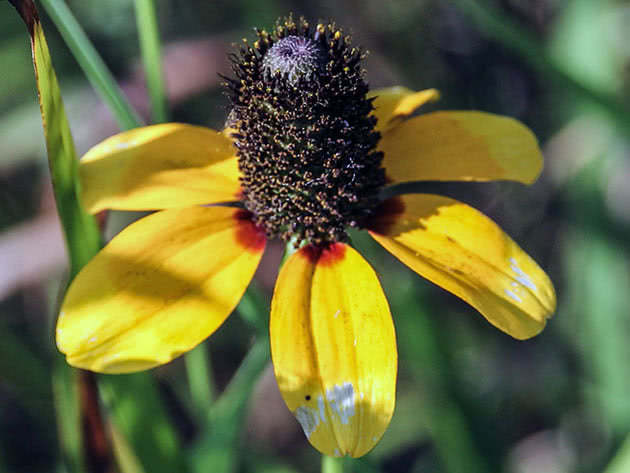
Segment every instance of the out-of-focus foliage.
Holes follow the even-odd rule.
[[[313,20],[333,18],[369,50],[366,76],[373,87],[400,84],[415,89],[437,87],[444,98],[430,108],[483,110],[517,117],[534,130],[545,151],[546,168],[533,188],[511,183],[480,184],[451,191],[498,221],[550,274],[559,295],[558,312],[540,336],[521,343],[493,329],[467,305],[420,279],[359,234],[352,240],[370,258],[388,295],[397,329],[400,355],[397,405],[391,426],[376,449],[366,457],[348,465],[348,470],[394,472],[618,473],[630,471],[627,438],[630,432],[630,350],[626,341],[630,333],[630,121],[622,112],[630,109],[630,2],[623,0],[474,0],[398,0],[238,1],[164,0],[157,2],[172,120],[221,128],[228,111],[216,74],[228,72],[225,54],[256,26],[269,26],[279,16],[293,12]],[[56,351],[51,330],[59,288],[64,286],[65,257],[51,195],[28,39],[20,20],[8,2],[0,2],[0,467],[0,472],[74,471],[55,419],[60,413],[52,393],[74,388],[68,379],[51,378]],[[290,472],[319,470],[319,461],[283,405],[268,368],[259,376],[268,352],[262,335],[251,351],[253,335],[266,332],[267,303],[276,274],[261,272],[256,279],[258,292],[244,300],[237,312],[204,346],[210,356],[196,365],[180,360],[146,375],[154,380],[125,377],[100,379],[106,448],[114,451],[121,471],[158,471],[161,460],[196,471]],[[150,105],[144,85],[133,1],[66,2],[133,104],[148,122]],[[79,153],[119,129],[113,117],[93,91],[51,20],[42,12],[42,18]],[[203,386],[192,389],[210,360],[219,401],[204,414]],[[130,220],[127,213],[109,216],[109,236]],[[268,258],[279,256],[280,248],[271,248]],[[238,377],[225,389],[244,358]],[[512,34],[501,35],[497,25],[507,27]]]

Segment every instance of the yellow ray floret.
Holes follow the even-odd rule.
[[[280,390],[287,405],[297,418],[310,442],[321,452],[331,456],[349,455],[355,457],[363,456],[377,443],[388,425],[394,409],[397,362],[395,333],[388,305],[374,271],[356,251],[347,245],[338,243],[323,251],[305,248],[294,254],[285,264],[281,270],[273,297],[270,328],[272,354],[276,376]]]
[[[239,189],[237,160],[231,140],[223,134],[210,129],[184,124],[171,123],[134,129],[111,137],[92,148],[81,160],[80,169],[83,205],[91,212],[95,213],[105,209],[130,210],[157,210],[238,200]]]
[[[528,128],[514,119],[482,112],[453,111],[427,113],[396,124],[383,133],[379,148],[384,154],[383,166],[391,183],[425,180],[446,181],[450,180],[467,181],[512,180],[530,184],[536,180],[542,169],[543,159],[536,138]]]
[[[491,220],[476,210],[464,204],[448,198],[432,195],[421,194],[405,196],[386,202],[385,206],[390,208],[372,223],[370,234],[391,253],[419,274],[463,299],[479,310],[489,322],[517,339],[527,339],[539,333],[555,310],[556,300],[553,286],[548,277],[526,253]]]
[[[415,92],[405,87],[397,86],[388,88],[372,90],[367,96],[374,97],[373,105],[376,109],[372,112],[377,118],[376,130],[382,132],[390,128],[399,122],[403,118],[410,116],[419,108],[426,103],[439,100],[440,94],[436,89],[429,89]]]
[[[57,344],[71,365],[94,371],[112,373],[137,371],[165,363],[196,346],[218,328],[235,307],[253,276],[264,249],[265,239],[250,221],[242,218],[235,208],[193,208],[167,210],[150,215],[129,226],[111,241],[77,276],[70,287],[62,306],[57,326]]]

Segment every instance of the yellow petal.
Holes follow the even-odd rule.
[[[378,147],[385,154],[383,164],[389,181],[396,183],[421,180],[435,180],[439,181],[456,180],[468,181],[513,180],[529,184],[535,181],[541,172],[543,159],[535,137],[529,129],[515,119],[481,112],[435,112],[415,117],[396,125],[384,133]]]
[[[397,86],[388,88],[372,90],[367,96],[375,98],[373,102],[375,108],[374,113],[378,120],[376,127],[378,131],[383,132],[399,121],[401,119],[410,115],[425,103],[438,100],[440,96],[439,92],[435,89],[429,89],[415,92],[405,87]]]
[[[197,208],[167,210],[150,215],[129,226],[118,235],[80,272],[71,285],[63,303],[57,326],[57,344],[71,365],[98,372],[117,373],[143,370],[165,363],[196,346],[218,328],[235,307],[253,276],[265,247],[265,238],[247,218],[245,212],[231,208]]]
[[[389,423],[394,409],[397,360],[395,334],[388,305],[374,271],[357,252],[347,245],[338,243],[323,252],[307,247],[294,254],[285,264],[280,272],[273,297],[270,324],[272,357],[279,388],[288,407],[295,415],[312,445],[324,454],[331,456],[349,455],[356,457],[366,454],[379,440]]]
[[[80,169],[84,205],[93,214],[105,209],[130,210],[153,210],[207,204],[237,200],[239,192],[238,166],[231,140],[221,133],[206,128],[176,123],[169,123],[131,130],[111,137],[92,148],[81,160]]]
[[[439,196],[421,194],[404,196],[386,202],[381,209],[380,215],[371,222],[371,235],[390,252],[417,273],[465,300],[478,310],[493,325],[517,339],[524,339],[534,336],[544,328],[546,321],[554,312],[556,303],[554,288],[548,277],[526,253],[491,220],[473,208],[454,200]]]

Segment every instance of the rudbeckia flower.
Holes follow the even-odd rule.
[[[378,442],[391,419],[395,403],[397,353],[394,326],[386,298],[374,270],[348,242],[347,227],[361,228],[412,270],[470,303],[494,326],[520,340],[539,334],[555,307],[554,288],[545,273],[495,223],[473,208],[444,196],[425,194],[403,195],[384,201],[381,196],[385,185],[414,181],[468,181],[511,180],[531,184],[541,172],[542,158],[534,135],[514,119],[478,112],[439,112],[411,115],[426,102],[438,98],[435,90],[415,92],[399,87],[369,92],[361,64],[362,54],[334,24],[311,25],[288,18],[270,33],[257,29],[257,39],[232,57],[235,78],[225,79],[232,108],[224,132],[181,124],[163,124],[128,131],[107,139],[90,150],[80,162],[84,204],[93,214],[105,209],[157,211],[125,228],[84,268],[71,284],[62,306],[56,333],[58,346],[72,366],[104,373],[122,373],[148,369],[168,362],[199,344],[217,329],[237,305],[254,274],[269,239],[280,238],[297,246],[281,267],[272,299],[270,326],[272,361],[281,394],[313,445],[327,455],[363,456]]]

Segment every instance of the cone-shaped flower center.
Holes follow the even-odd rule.
[[[311,28],[305,20],[296,23],[290,18],[276,26],[274,32],[257,31],[258,38],[252,47],[245,46],[233,58],[233,68],[237,78],[227,82],[232,103],[229,125],[237,131],[233,134],[238,152],[244,203],[258,225],[265,229],[269,237],[278,237],[324,246],[347,238],[346,227],[360,227],[376,206],[379,190],[384,184],[384,170],[380,167],[382,154],[374,150],[380,135],[374,131],[375,119],[370,114],[373,107],[366,95],[368,89],[360,62],[363,56],[360,50],[349,45],[349,40],[332,24]]]

